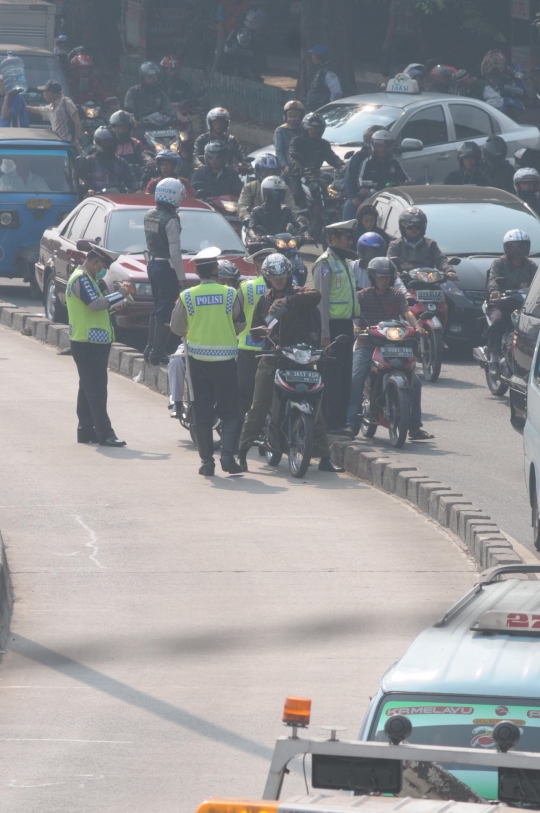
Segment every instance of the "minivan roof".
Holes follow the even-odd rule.
[[[41,141],[52,142],[59,145],[66,145],[72,146],[69,142],[65,142],[49,129],[43,128],[35,128],[30,127],[26,128],[0,128],[0,142],[14,142],[14,146],[25,146],[24,142],[30,142]]]
[[[508,613],[540,613],[540,582],[510,578],[506,581],[485,584],[460,607],[456,605],[441,622],[426,629],[417,637],[399,661],[386,672],[381,681],[382,693],[394,692],[451,695],[469,695],[524,698],[537,697],[540,684],[540,628],[537,634],[519,632],[479,632],[470,630],[489,611]]]
[[[38,55],[55,56],[53,51],[34,46],[14,44],[10,44],[0,43],[0,54],[4,54],[11,51],[14,54]]]

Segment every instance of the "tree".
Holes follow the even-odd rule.
[[[301,49],[301,63],[296,91],[298,96],[306,96],[314,71],[308,50],[315,45],[323,43],[329,46],[332,56],[332,65],[340,79],[344,95],[356,94],[356,83],[354,73],[354,16],[357,0],[303,0],[297,5],[300,15]]]

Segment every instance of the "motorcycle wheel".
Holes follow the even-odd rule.
[[[387,390],[386,399],[387,418],[391,445],[396,448],[402,448],[406,440],[409,427],[410,409],[410,395],[409,391],[398,387],[395,383],[390,383]]]
[[[268,448],[265,450],[266,460],[268,465],[273,467],[277,467],[281,461],[282,455],[281,453],[275,452]]]
[[[426,329],[426,334],[424,346],[428,349],[422,358],[422,364],[425,381],[433,383],[437,381],[440,374],[442,363],[443,345],[442,330],[433,330],[429,325]]]
[[[362,418],[360,430],[362,435],[367,438],[371,438],[375,436],[378,427],[378,423],[372,423]],[[369,380],[366,384],[364,392],[363,405],[362,404],[363,415],[367,415],[370,411],[371,387]]]
[[[493,375],[489,370],[489,365],[485,371],[487,385],[492,395],[500,397],[504,396],[509,388],[509,384],[502,380],[500,376]]]
[[[312,457],[314,427],[313,416],[302,414],[296,417],[292,429],[292,434],[289,452],[289,468],[293,477],[300,479],[306,474]]]

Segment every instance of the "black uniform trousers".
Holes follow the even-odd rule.
[[[180,289],[180,285],[176,273],[167,259],[152,259],[148,262],[147,271],[151,287],[154,304],[154,309],[151,316],[158,323],[166,324],[170,323],[171,317]]]
[[[197,360],[190,356],[189,363],[194,400],[195,427],[202,428],[214,425],[216,415],[222,421],[232,420],[237,421],[239,413],[239,393],[236,360],[217,361],[213,362]]]
[[[354,324],[352,319],[334,319],[329,322],[331,342],[344,333],[350,338],[350,342],[332,347],[332,357],[325,362],[323,402],[323,412],[328,432],[346,426],[347,414],[351,391],[354,335]]]
[[[79,428],[84,431],[95,429],[100,441],[106,440],[114,434],[107,411],[107,401],[108,361],[111,345],[71,341],[71,347],[72,355],[77,366],[79,377],[79,389],[77,401],[77,413],[79,421]]]
[[[240,349],[239,348],[237,360],[237,372],[239,387],[239,416],[242,421],[252,405],[255,386],[255,377],[260,359],[258,354],[263,351],[261,347],[257,351]]]

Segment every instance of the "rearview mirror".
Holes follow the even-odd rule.
[[[404,138],[401,143],[397,151],[402,152],[410,152],[419,151],[423,150],[424,146],[422,141],[418,139],[412,138]]]
[[[85,239],[79,239],[76,244],[76,246],[77,250],[83,252],[87,253],[91,250],[91,246],[90,241],[89,241]]]
[[[457,257],[453,257],[448,259],[448,261],[450,265],[454,266],[458,266],[461,262],[461,258]]]

